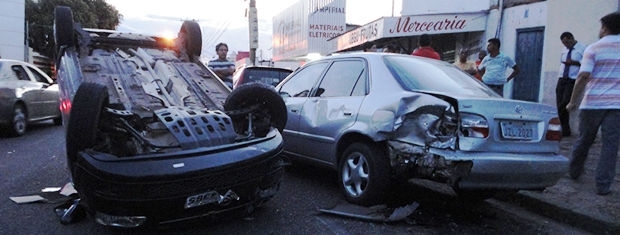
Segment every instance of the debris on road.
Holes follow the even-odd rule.
[[[401,207],[395,208],[390,208],[383,204],[369,207],[367,207],[351,204],[347,202],[342,202],[330,209],[319,209],[320,212],[342,216],[360,219],[369,221],[378,222],[395,222],[400,221],[406,218],[414,212],[418,208],[419,204],[418,202],[413,202],[410,204]]]

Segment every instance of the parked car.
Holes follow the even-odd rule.
[[[58,47],[58,80],[63,108],[63,121],[66,125],[66,151],[69,170],[79,198],[62,213],[61,222],[72,222],[74,208],[84,208],[98,223],[109,226],[130,227],[167,224],[201,218],[250,212],[274,196],[278,190],[283,170],[280,154],[283,140],[280,131],[285,126],[286,114],[284,102],[272,87],[255,84],[231,92],[199,59],[202,47],[202,33],[197,22],[184,21],[173,43],[168,43],[165,38],[95,29],[85,29],[73,22],[72,11],[67,7],[56,7],[54,23],[55,40]]]
[[[541,189],[555,184],[567,171],[568,159],[558,153],[561,129],[555,108],[544,104],[506,99],[497,95],[485,85],[446,62],[403,55],[379,53],[353,53],[330,56],[304,65],[276,87],[287,105],[288,119],[283,133],[285,155],[297,161],[304,160],[337,169],[340,178],[339,186],[349,202],[365,205],[380,203],[393,183],[413,179],[427,179],[449,185],[460,195],[478,199],[492,196],[494,192],[527,189]]]
[[[233,76],[233,89],[243,84],[254,82],[258,82],[270,85],[275,86],[285,78],[294,71],[284,68],[273,67],[259,66],[244,66],[235,72]]]
[[[0,59],[0,127],[4,130],[8,130],[8,134],[15,136],[20,136],[25,134],[27,130],[28,124],[51,119],[57,125],[61,125],[61,115],[59,105],[59,100],[58,87],[48,75],[34,65],[21,61],[6,59]]]

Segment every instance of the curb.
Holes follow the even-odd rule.
[[[533,212],[553,219],[560,222],[597,234],[620,234],[620,221],[611,221],[605,218],[601,218],[595,215],[572,209],[567,206],[563,206],[559,204],[551,202],[540,197],[538,197],[537,192],[526,191],[522,190],[515,194],[503,195],[496,197],[496,199],[506,202],[516,204]]]

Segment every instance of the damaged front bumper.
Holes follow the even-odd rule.
[[[236,210],[245,210],[249,212],[274,196],[278,189],[283,172],[282,161],[279,155],[282,150],[282,138],[278,130],[274,129],[265,137],[246,142],[207,148],[201,148],[166,154],[149,155],[127,158],[119,158],[112,155],[89,150],[81,152],[73,166],[72,174],[74,183],[82,202],[100,224],[121,227],[133,227],[145,224],[164,224],[211,216],[225,212]]]
[[[462,189],[491,189],[504,190],[541,189],[553,185],[567,172],[569,163],[567,158],[561,155],[553,153],[539,153],[535,154],[521,153],[473,152],[444,149],[427,148],[398,141],[388,141],[390,162],[397,177],[416,178],[425,178],[446,183],[455,188]]]

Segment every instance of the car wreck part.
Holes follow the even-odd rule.
[[[430,148],[419,146],[404,142],[398,141],[387,141],[390,164],[396,177],[413,178],[425,178],[447,183],[452,186],[455,186],[459,179],[469,174],[473,165],[472,161],[465,160],[459,161],[448,160],[440,154],[433,153]]]
[[[80,221],[86,217],[86,213],[85,208],[81,204],[81,200],[78,198],[76,198],[77,195],[71,197],[64,203],[54,208],[55,213],[56,213],[60,220],[61,224],[68,224],[75,223]]]
[[[105,86],[93,83],[82,83],[75,95],[71,110],[71,119],[68,123],[66,133],[66,150],[69,164],[74,161],[77,156],[78,151],[91,147],[95,144],[99,122],[103,109],[108,103],[108,96],[107,89]]]
[[[287,117],[286,105],[283,100],[273,87],[269,85],[261,83],[246,83],[234,89],[225,101],[224,108],[233,120],[236,130],[247,130],[246,134],[250,133],[254,133],[258,136],[264,136],[271,126],[277,128],[281,133],[286,125]]]
[[[96,30],[86,30],[73,23],[71,17],[58,18],[62,26],[54,30],[66,32],[58,35],[60,60],[58,73],[64,114],[68,114],[67,129],[67,154],[71,174],[82,203],[100,224],[112,226],[131,227],[149,224],[165,224],[211,216],[232,210],[252,211],[274,196],[279,188],[283,170],[280,155],[283,141],[280,133],[286,122],[286,109],[281,98],[273,89],[253,84],[233,94],[199,59],[202,43],[199,24],[192,21],[185,21],[173,46],[163,43],[161,38]],[[56,14],[66,16],[65,8],[59,7]]]
[[[366,221],[379,222],[397,222],[405,219],[414,212],[419,206],[419,202],[413,202],[413,203],[396,208],[390,208],[385,205],[378,205],[369,207],[365,207],[351,204],[344,202],[337,205],[330,209],[319,209],[320,212],[341,216],[359,219]]]
[[[63,6],[59,6],[55,8],[54,15],[54,25],[53,29],[55,43],[57,48],[56,51],[61,52],[57,54],[57,58],[55,58],[55,64],[60,64],[59,62],[65,48],[71,47],[75,46],[74,28],[73,21],[73,16],[72,11],[70,7]]]

